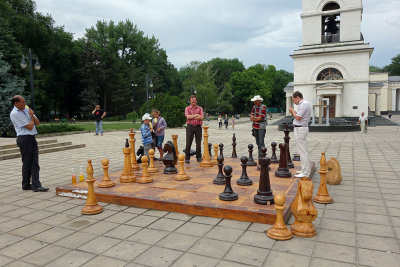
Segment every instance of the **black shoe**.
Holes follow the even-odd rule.
[[[197,162],[202,162],[202,158],[197,158]]]
[[[31,190],[34,192],[45,192],[49,190],[49,188],[39,187],[41,188],[35,188]]]
[[[26,190],[32,190],[32,186],[29,184],[28,186],[24,188],[24,187],[21,189]]]
[[[187,159],[186,158],[185,163],[190,163],[190,161],[191,160]]]

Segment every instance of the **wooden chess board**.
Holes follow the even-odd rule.
[[[190,164],[185,164],[185,170],[191,180],[180,181],[174,180],[175,174],[166,175],[162,173],[164,166],[161,161],[155,163],[161,172],[152,175],[153,182],[148,184],[130,183],[120,183],[119,178],[123,170],[108,174],[117,185],[110,188],[100,188],[96,185],[101,181],[102,176],[96,176],[95,191],[98,202],[102,202],[133,206],[137,207],[213,217],[261,223],[274,224],[276,216],[274,205],[261,205],[254,203],[254,196],[258,190],[260,173],[255,165],[247,167],[247,174],[254,181],[252,186],[240,186],[235,183],[240,177],[242,170],[240,158],[225,158],[224,164],[232,166],[233,170],[232,177],[232,187],[239,197],[237,201],[221,201],[218,194],[224,191],[225,185],[216,185],[212,183],[218,172],[218,166],[207,168],[201,167],[193,159]],[[290,206],[296,195],[298,178],[277,178],[274,174],[279,164],[271,164],[270,179],[272,190],[274,194],[280,193],[286,196],[284,218],[286,222],[291,215]],[[77,198],[86,198],[87,185],[84,181],[74,185],[70,184],[56,188],[56,195]],[[300,170],[300,162],[294,160],[295,168],[290,170],[294,175],[296,170]],[[138,177],[142,170],[135,172]],[[314,163],[312,169],[315,170]]]

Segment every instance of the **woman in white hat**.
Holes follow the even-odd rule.
[[[255,103],[253,107],[252,107],[250,120],[253,121],[252,128],[252,134],[255,138],[258,149],[258,157],[262,156],[261,155],[261,148],[265,146],[264,142],[266,131],[267,120],[266,113],[266,106],[261,103],[263,99],[260,95],[256,95],[250,100]]]

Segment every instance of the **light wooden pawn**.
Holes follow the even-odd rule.
[[[292,239],[293,235],[292,231],[288,229],[284,221],[283,216],[283,212],[285,208],[284,204],[286,200],[284,195],[282,195],[278,194],[274,196],[275,207],[276,211],[276,219],[274,225],[270,228],[269,228],[267,232],[267,236],[273,239],[278,240],[287,240]]]
[[[101,213],[103,210],[102,206],[98,205],[94,190],[94,184],[95,180],[93,176],[94,170],[93,172],[93,167],[90,159],[88,160],[87,173],[87,178],[86,183],[87,181],[88,187],[87,198],[86,205],[82,208],[81,213],[85,215],[91,215]]]
[[[136,133],[132,131],[134,130],[131,127],[129,135],[130,137],[129,141],[129,145],[131,149],[131,155],[130,153],[131,159],[131,160],[132,171],[135,171],[140,170],[140,166],[137,162],[135,150],[135,141],[136,143],[135,137],[134,139]]]
[[[101,161],[101,162],[103,166],[102,166],[104,173],[104,174],[102,181],[98,184],[98,187],[102,188],[106,188],[115,186],[115,184],[110,178],[108,173],[109,165],[109,160],[105,158]]]
[[[213,147],[214,153],[214,157],[212,161],[214,165],[217,165],[218,164],[217,157],[218,159],[218,155],[219,145],[218,144],[214,144]]]
[[[185,173],[184,164],[185,155],[183,154],[179,154],[178,157],[178,161],[179,169],[178,173],[174,179],[179,181],[188,180],[191,178]]]
[[[153,182],[153,180],[150,176],[148,172],[148,157],[144,155],[144,156],[141,157],[142,165],[142,174],[138,177],[137,182],[140,183],[149,183]]]
[[[313,197],[313,201],[317,203],[324,204],[329,204],[334,202],[332,197],[329,194],[327,187],[326,180],[326,176],[328,172],[327,169],[327,165],[326,161],[325,152],[321,152],[320,166],[321,166],[320,170],[318,171],[320,174],[320,185],[318,191],[318,193]]]
[[[148,168],[148,173],[152,174],[153,173],[158,173],[159,171],[157,167],[155,165],[154,160],[155,156],[155,152],[154,149],[150,149],[149,151],[149,155],[150,161]]]

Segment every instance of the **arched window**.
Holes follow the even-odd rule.
[[[337,3],[333,2],[329,2],[331,3],[327,3],[323,8],[322,11],[329,11],[333,10],[340,9],[340,7]]]
[[[335,43],[340,42],[340,13],[336,13],[338,14],[331,14],[326,16],[322,16],[322,38],[321,42],[324,44],[325,43]],[[338,4],[334,2],[329,2],[331,3],[327,3],[323,8],[322,11],[328,11],[337,10],[341,8]]]
[[[326,68],[319,73],[317,77],[317,81],[330,80],[342,80],[343,78],[343,77],[342,73],[338,70],[334,68]]]

